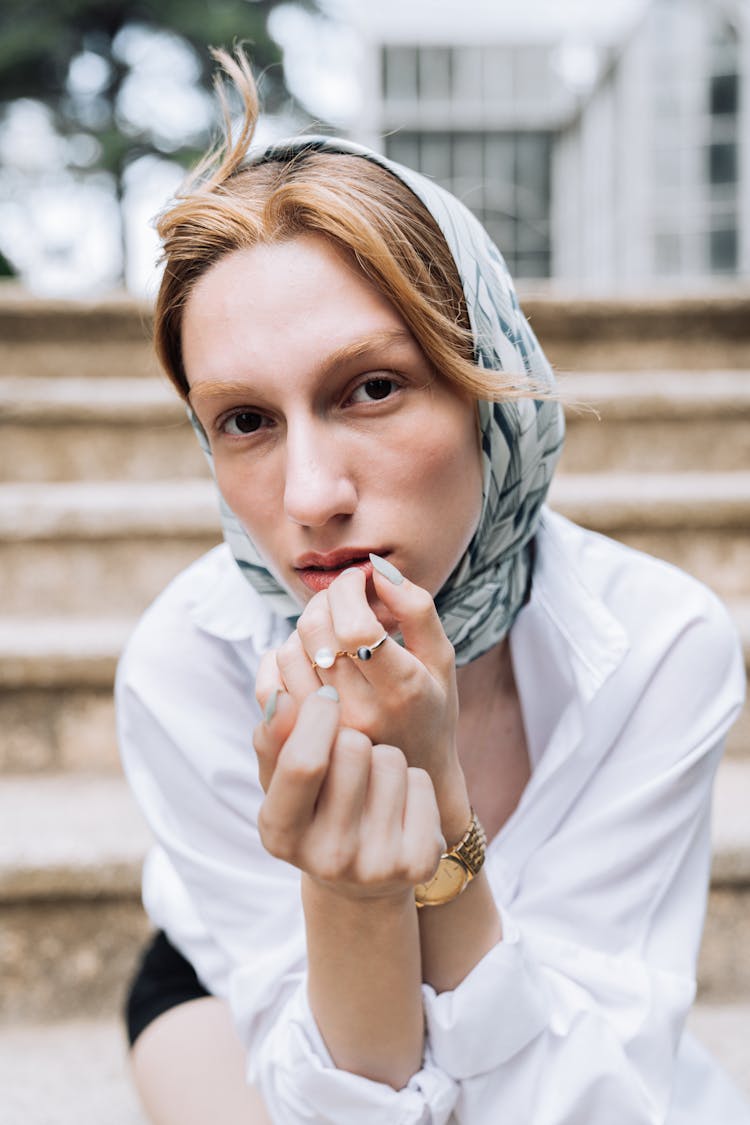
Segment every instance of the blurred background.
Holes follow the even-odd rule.
[[[492,232],[519,283],[525,311],[571,399],[593,404],[599,412],[568,411],[566,446],[550,502],[571,519],[677,564],[711,586],[729,608],[750,664],[750,0],[58,0],[0,0],[0,980],[0,1115],[4,1125],[144,1125],[128,1076],[118,1008],[149,927],[140,902],[140,870],[150,839],[120,774],[111,694],[118,657],[138,615],[178,571],[221,539],[215,492],[180,403],[157,369],[149,338],[158,251],[151,222],[217,132],[209,47],[244,43],[252,57],[265,106],[258,142],[302,130],[345,133],[423,171],[462,197]],[[750,1094],[750,704],[733,729],[717,778],[710,900],[692,1026]]]
[[[36,293],[87,294],[123,286],[136,295],[151,292],[156,248],[148,221],[179,183],[184,167],[207,145],[215,127],[208,46],[247,40],[259,76],[266,109],[262,139],[310,127],[347,133],[434,177],[466,201],[491,230],[516,276],[602,291],[643,290],[644,286],[692,288],[747,279],[750,272],[750,125],[746,81],[750,73],[750,14],[746,0],[529,0],[524,3],[441,0],[311,0],[304,4],[243,0],[71,0],[64,4],[4,0],[0,10],[0,245],[5,267]]]

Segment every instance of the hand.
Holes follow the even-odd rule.
[[[326,591],[316,594],[305,607],[296,630],[279,650],[264,657],[255,688],[263,706],[274,689],[289,692],[298,705],[324,682],[335,686],[341,700],[341,723],[367,735],[371,741],[399,746],[410,765],[427,770],[434,784],[446,834],[462,833],[470,813],[465,783],[457,756],[456,733],[458,706],[453,649],[444,632],[430,594],[407,580],[397,586],[375,571],[372,579],[379,601],[401,630],[404,648],[390,637],[367,662],[342,655],[330,669],[312,668],[312,660],[320,648],[354,653],[360,645],[375,643],[385,630],[367,601],[364,574],[354,568],[341,574]]]
[[[432,877],[445,846],[433,787],[425,771],[408,766],[401,751],[390,745],[374,745],[364,733],[341,726],[340,706],[315,692],[298,707],[290,695],[280,696],[274,717],[258,726],[253,737],[266,796],[257,820],[263,844],[272,855],[287,861],[346,897],[360,899],[412,894],[414,885]]]

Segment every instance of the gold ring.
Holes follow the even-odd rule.
[[[373,653],[389,638],[387,632],[378,640],[370,645],[364,645],[357,648],[354,652],[348,651],[343,654],[348,656],[353,659],[357,659],[361,661],[369,661],[372,657]]]
[[[330,669],[338,658],[344,656],[362,661],[367,661],[371,659],[373,654],[388,638],[387,632],[373,644],[359,646],[355,651],[341,650],[335,652],[327,647],[322,647],[315,652],[311,665],[313,670],[320,668],[324,670]]]

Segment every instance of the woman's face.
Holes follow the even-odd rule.
[[[210,268],[194,287],[184,310],[182,345],[191,403],[210,440],[219,488],[277,579],[302,605],[350,565],[359,566],[370,576],[369,552],[381,555],[434,595],[448,578],[472,537],[481,509],[481,470],[475,406],[434,373],[398,312],[343,254],[321,237],[306,235],[287,241],[232,252]],[[368,598],[387,629],[393,627],[368,580]]]

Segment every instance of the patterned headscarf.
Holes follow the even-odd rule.
[[[564,424],[560,404],[554,400],[529,398],[497,403],[478,402],[483,472],[483,502],[479,522],[464,557],[434,599],[443,625],[454,647],[458,665],[468,664],[505,637],[525,600],[531,577],[533,540],[540,513],[563,442]],[[404,182],[429,210],[443,233],[460,275],[474,338],[476,364],[483,368],[530,376],[535,386],[553,387],[552,370],[520,308],[510,275],[501,254],[479,222],[458,199],[425,177],[366,148],[338,138],[302,136],[273,145],[247,162],[251,164],[290,160],[308,152],[356,155],[378,164]],[[244,527],[222,499],[221,509],[223,534],[245,576],[277,613],[294,620],[299,616],[300,606],[269,572]],[[199,421],[189,413],[212,469],[211,451]]]

